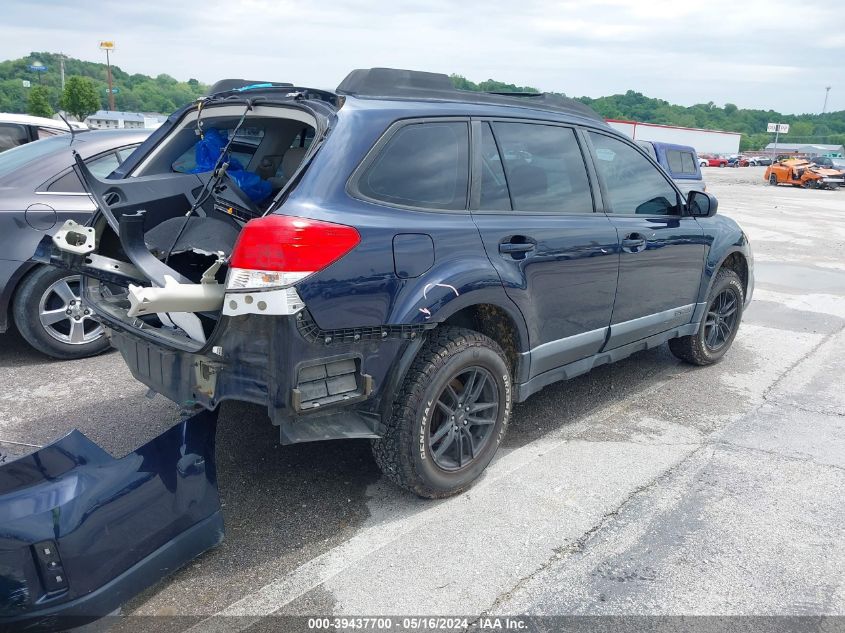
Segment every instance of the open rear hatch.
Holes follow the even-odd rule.
[[[263,216],[291,191],[324,138],[327,126],[325,113],[298,103],[279,105],[233,104],[228,101],[191,110],[127,178],[115,180],[96,178],[78,155],[74,169],[99,210],[85,227],[68,221],[52,238],[44,237],[35,256],[37,260],[79,272],[84,278],[85,296],[98,315],[144,332],[181,349],[195,351],[202,348],[222,315],[231,255],[245,223]]]

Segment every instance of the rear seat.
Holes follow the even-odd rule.
[[[282,188],[289,180],[301,163],[308,148],[296,147],[289,149],[284,155],[281,162],[280,171],[277,171],[277,175],[269,179],[269,181],[274,190]]]

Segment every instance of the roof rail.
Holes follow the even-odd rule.
[[[561,95],[542,93],[527,93],[481,92],[456,89],[447,74],[387,68],[355,69],[337,86],[336,93],[366,98],[409,99],[454,101],[480,104],[525,106],[539,110],[571,114],[604,122],[603,118],[587,106],[579,102]]]

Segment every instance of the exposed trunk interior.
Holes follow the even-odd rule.
[[[264,105],[247,110],[242,104],[223,104],[192,111],[148,155],[125,180],[99,180],[80,163],[76,167],[102,212],[96,224],[96,249],[85,256],[88,273],[103,270],[103,274],[89,275],[88,295],[95,308],[141,329],[156,329],[160,335],[195,348],[204,344],[220,317],[228,263],[239,233],[246,222],[261,216],[286,193],[311,146],[317,127],[316,118],[302,108]],[[84,235],[67,234],[64,253],[79,252]]]

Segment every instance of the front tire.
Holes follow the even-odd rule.
[[[372,448],[375,459],[384,474],[396,484],[424,498],[442,498],[462,492],[477,479],[493,458],[506,432],[512,405],[512,382],[506,357],[497,343],[480,333],[463,328],[441,327],[434,331],[419,353],[394,399],[392,414],[383,437],[373,441]]]
[[[67,271],[48,266],[42,266],[37,268],[26,277],[18,288],[13,303],[13,317],[18,330],[28,343],[37,350],[56,359],[65,360],[82,358],[100,354],[109,348],[109,342],[101,325],[96,321],[89,307],[83,305],[80,299],[80,276]]]
[[[777,178],[775,174],[771,174],[769,178],[769,184],[773,186],[777,186],[778,183]]]
[[[721,269],[717,274],[710,292],[706,311],[698,331],[692,335],[676,338],[669,341],[670,351],[678,358],[689,363],[701,366],[712,364],[721,360],[733,343],[742,317],[744,301],[744,292],[741,280],[733,270]]]

